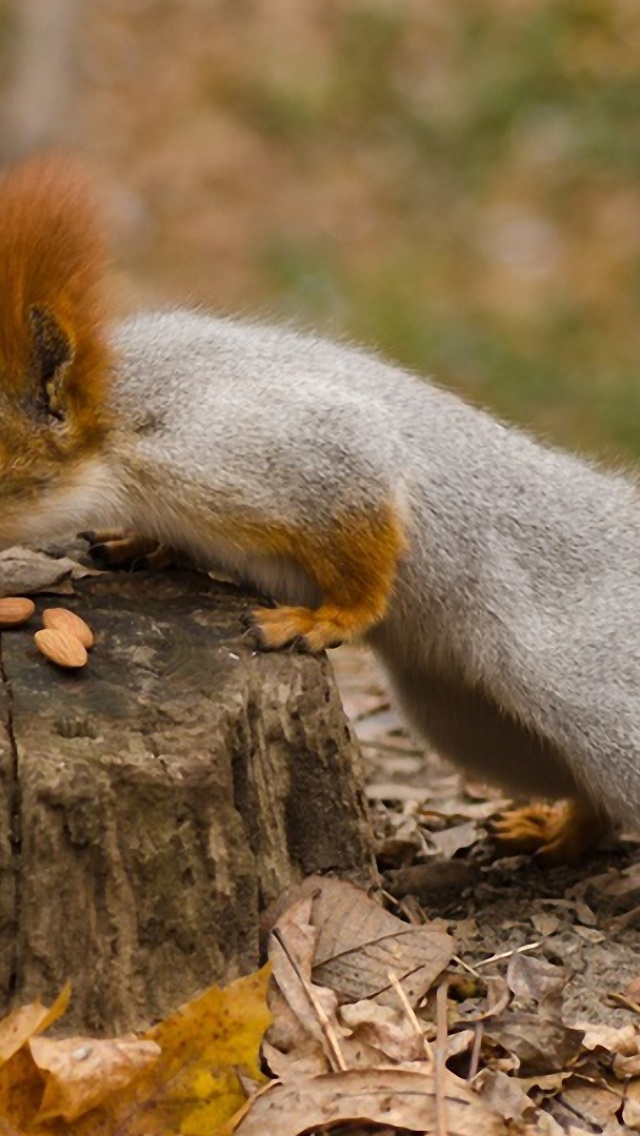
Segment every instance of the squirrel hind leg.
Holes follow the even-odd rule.
[[[558,805],[536,804],[503,812],[490,823],[490,832],[502,854],[532,854],[537,862],[546,867],[562,863],[574,864],[580,861],[584,854],[611,831],[611,822],[604,812],[586,800],[577,799]]]

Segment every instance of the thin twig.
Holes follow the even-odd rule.
[[[436,1136],[447,1136],[448,1130],[447,1117],[445,1080],[446,1070],[446,1056],[448,1032],[447,1008],[448,981],[444,980],[438,987],[436,996],[437,1016],[435,1081],[436,1115]]]
[[[534,950],[541,946],[541,941],[532,943],[511,950],[496,954],[476,963],[476,967],[482,967],[494,962],[509,958],[514,955],[523,953]]]
[[[405,756],[424,758],[425,754],[425,750],[386,743],[373,740],[368,740],[358,739],[360,747],[388,752]]]
[[[423,926],[425,921],[419,922],[414,911],[401,899],[380,887],[380,895],[383,898],[401,911],[405,916],[408,923],[412,926]]]
[[[484,1025],[483,1021],[478,1021],[476,1025],[468,1075],[467,1080],[471,1082],[476,1075],[478,1070],[479,1064]]]
[[[608,1000],[640,1015],[640,1004],[629,998],[621,992],[612,992],[608,994]]]
[[[478,971],[471,966],[467,963],[459,956],[453,954],[452,960],[461,966],[465,970],[477,978],[481,977]]]
[[[341,1052],[337,1036],[328,1017],[306,977],[302,972],[296,960],[290,951],[279,928],[275,927],[271,933],[282,949],[289,963],[297,977],[320,1023],[329,1051],[329,1058],[334,1067],[334,1071],[346,1071],[348,1066]]]
[[[394,972],[388,970],[388,978],[396,993],[406,1013],[410,1023],[414,1031],[419,1037],[421,1041],[429,1067],[429,1072],[433,1072],[435,1061],[435,1057],[433,1049],[422,1028],[413,1008],[408,999],[406,993]]]

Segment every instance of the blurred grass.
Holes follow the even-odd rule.
[[[376,237],[375,271],[361,269],[339,240],[293,237],[285,231],[271,233],[258,255],[265,293],[281,312],[378,346],[385,354],[418,371],[432,374],[510,419],[529,425],[557,440],[622,456],[640,456],[640,379],[639,364],[640,251],[622,249],[619,265],[605,267],[606,278],[585,288],[580,273],[598,275],[599,265],[588,227],[609,195],[640,187],[640,53],[626,42],[619,8],[591,0],[549,0],[536,6],[457,3],[446,40],[448,85],[443,98],[420,97],[411,70],[403,71],[412,24],[406,10],[359,3],[340,19],[332,72],[323,90],[305,98],[291,91],[254,88],[253,99],[263,112],[252,121],[306,154],[322,146],[338,152],[375,144],[389,163],[387,233]],[[488,300],[483,294],[483,272],[491,255],[491,232],[483,238],[482,227],[491,206],[502,197],[548,223],[561,259],[577,261],[547,275],[530,304],[500,311],[500,289]],[[632,222],[640,230],[640,198]],[[501,286],[508,300],[509,275]]]

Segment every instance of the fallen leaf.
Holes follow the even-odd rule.
[[[454,892],[459,895],[468,887],[472,886],[476,877],[473,868],[462,860],[453,860],[414,865],[388,872],[385,878],[389,889],[395,897],[400,898],[409,895],[416,896],[424,904],[433,904],[436,898],[443,893]]]
[[[259,1045],[272,1016],[266,1005],[266,991],[271,968],[267,966],[257,973],[237,980],[224,989],[212,987],[145,1034],[145,1038],[159,1044],[162,1050],[161,1057],[151,1070],[135,1082],[135,1095],[138,1105],[137,1124],[127,1131],[127,1136],[142,1136],[150,1131],[150,1118],[153,1117],[154,1132],[173,1136],[178,1128],[182,1136],[209,1136],[245,1102],[245,1096],[238,1074],[239,1069],[258,1083],[266,1081],[259,1066]]]
[[[443,857],[450,859],[460,850],[468,848],[477,843],[483,834],[479,831],[477,821],[472,820],[464,823],[448,827],[438,832],[429,832],[429,841]]]
[[[577,1028],[583,1031],[583,1048],[590,1050],[602,1049],[609,1053],[630,1056],[636,1055],[640,1050],[640,1034],[634,1024],[630,1022],[621,1027],[610,1026],[603,1023],[587,1023],[579,1022],[575,1024]]]
[[[99,570],[87,567],[68,557],[55,557],[43,552],[19,547],[0,552],[0,596],[31,594],[41,592],[61,594],[69,594],[73,592],[73,580],[100,574]]]
[[[503,1072],[484,1069],[474,1080],[474,1087],[479,1091],[481,1098],[495,1110],[498,1114],[506,1119],[518,1120],[528,1111],[533,1110],[534,1103],[521,1086],[518,1079]]]
[[[240,979],[224,989],[213,987],[152,1029],[127,1052],[115,1042],[92,1042],[84,1038],[66,1042],[37,1040],[33,1049],[54,1076],[37,1125],[32,1122],[43,1091],[43,1077],[36,1067],[28,1047],[24,1047],[0,1071],[0,1085],[4,1073],[11,1074],[9,1100],[12,1110],[3,1113],[13,1124],[28,1126],[29,1136],[174,1136],[210,1136],[246,1103],[245,1084],[266,1081],[259,1067],[259,1046],[271,1016],[265,1004],[269,967],[257,973]],[[84,1059],[81,1051],[94,1046],[98,1057],[84,1085],[78,1070]],[[99,1068],[105,1076],[104,1093],[99,1088]],[[33,1076],[40,1088],[39,1097],[34,1096]],[[77,1046],[75,1060],[69,1060],[70,1055],[72,1046]],[[24,1062],[19,1069],[11,1069],[18,1061]],[[143,1068],[146,1060],[153,1061],[151,1067]]]
[[[19,1132],[32,1124],[40,1105],[43,1089],[43,1082],[28,1048],[22,1047],[0,1069],[0,1115],[7,1125],[13,1126]]]
[[[577,1118],[581,1119],[588,1126],[587,1131],[597,1131],[605,1126],[619,1111],[622,1101],[622,1096],[620,1092],[616,1093],[606,1087],[582,1082],[577,1078],[573,1078],[562,1090],[559,1099],[571,1112]]]
[[[511,957],[507,970],[507,984],[518,1000],[524,1003],[537,1003],[544,1014],[558,1014],[561,1005],[562,994],[568,980],[568,975],[562,968],[547,962],[522,953],[516,953]]]
[[[350,1029],[352,1041],[366,1045],[367,1049],[375,1051],[377,1059],[376,1064],[415,1062],[424,1061],[426,1054],[423,1036],[418,1032],[403,1009],[381,1005],[369,999],[361,1002],[342,1006],[339,1013],[339,1020],[342,1026]]]
[[[268,1091],[256,1099],[236,1130],[236,1136],[293,1136],[333,1126],[340,1122],[366,1122],[415,1131],[430,1136],[436,1132],[436,1105],[434,1076],[404,1070],[381,1068],[361,1071],[350,1071],[297,1081],[287,1085],[277,1083]],[[454,1136],[507,1136],[507,1127],[503,1119],[461,1080],[447,1071],[445,1078],[447,1132]]]
[[[537,933],[538,934],[547,937],[555,933],[561,925],[561,921],[557,915],[544,912],[534,914],[530,919]]]
[[[31,1038],[44,1031],[56,1020],[67,1011],[72,987],[67,983],[51,1007],[44,1007],[39,999],[28,1005],[14,1009],[0,1022],[0,1062],[6,1062]]]
[[[314,1075],[326,1072],[333,1067],[332,1056],[327,1050],[327,1038],[317,1008],[339,1033],[336,1017],[338,1001],[334,992],[313,983],[311,978],[312,966],[319,931],[310,925],[312,898],[309,894],[290,904],[281,915],[270,941],[269,957],[272,967],[273,981],[269,994],[269,1005],[274,1019],[267,1036],[268,1046],[263,1050],[270,1069],[275,1076],[285,1079],[291,1075]]]
[[[580,1054],[583,1032],[566,1026],[559,1020],[548,1019],[535,1014],[521,1013],[508,1013],[499,1018],[494,1018],[485,1025],[485,1035],[501,1045],[506,1051],[516,1057],[522,1076],[529,1076],[535,1073],[552,1073],[564,1068]]]
[[[45,1038],[31,1039],[30,1049],[36,1065],[44,1075],[45,1089],[36,1123],[59,1117],[70,1122],[101,1104],[114,1093],[122,1093],[145,1070],[156,1063],[161,1052],[157,1042],[134,1039],[90,1039],[82,1037],[73,1037],[62,1040],[52,1040]]]
[[[396,975],[410,1003],[416,1005],[450,961],[454,948],[453,939],[440,931],[433,931],[428,926],[412,927],[384,909],[362,890],[347,882],[329,878],[313,877],[303,885],[305,892],[313,896],[311,917],[318,934],[313,971],[313,982],[333,989],[342,1001],[359,1001],[364,998],[374,998],[383,1003],[397,1006],[397,995],[389,981],[389,970]]]

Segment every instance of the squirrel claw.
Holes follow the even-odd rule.
[[[303,635],[295,635],[286,642],[278,643],[270,642],[256,611],[243,613],[240,617],[240,621],[245,629],[245,633],[253,638],[260,650],[268,651],[286,648],[297,653],[309,653],[310,648],[308,643]]]
[[[587,801],[570,801],[560,805],[552,806],[541,803],[504,812],[491,820],[488,827],[491,834],[504,854],[531,854],[536,862],[544,866],[550,866],[561,863],[575,863],[581,859],[582,855],[606,833],[610,826],[606,817]]]

